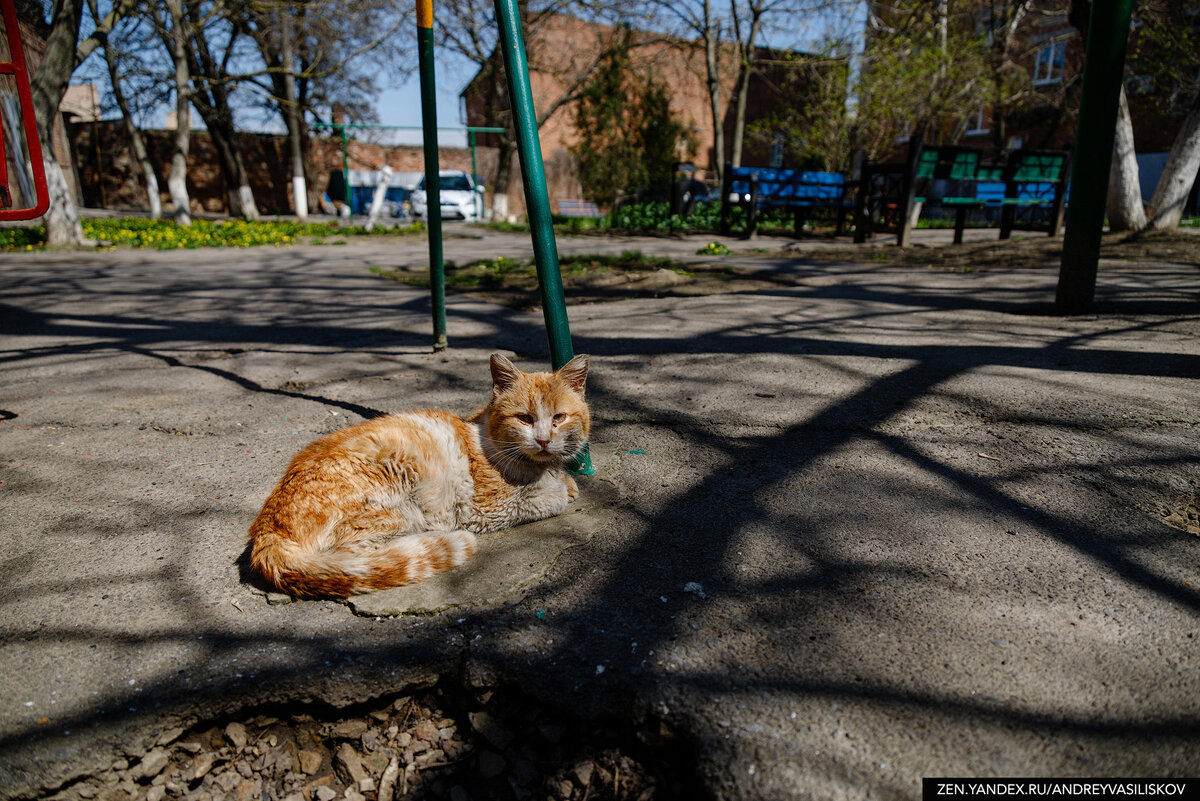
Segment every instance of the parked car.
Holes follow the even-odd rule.
[[[443,219],[461,219],[467,221],[479,221],[484,217],[483,185],[475,183],[471,176],[465,172],[454,170],[440,170],[439,175],[439,188],[441,215]],[[410,198],[412,213],[415,219],[426,219],[428,211],[425,178],[422,176]]]

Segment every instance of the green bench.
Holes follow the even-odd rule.
[[[955,211],[954,243],[962,243],[967,212],[984,208],[984,200],[977,196],[976,187],[982,156],[980,149],[958,146],[926,145],[915,139],[909,146],[908,157],[904,164],[864,162],[856,212],[856,230],[855,241],[861,243],[876,232],[895,233],[901,247],[909,244],[914,221],[911,211],[917,203],[925,207],[938,205]]]

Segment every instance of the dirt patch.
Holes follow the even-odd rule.
[[[561,275],[568,306],[630,299],[706,295],[758,291],[801,284],[801,280],[784,274],[743,269],[712,261],[679,261],[645,256],[637,251],[616,255],[582,255],[561,257]],[[800,263],[859,262],[894,264],[939,271],[971,272],[1000,268],[1058,268],[1061,261],[1062,238],[1032,236],[1024,238],[959,245],[898,247],[886,243],[822,248],[759,250],[756,254],[775,259],[784,254]],[[446,263],[446,290],[460,292],[507,307],[523,310],[537,309],[541,300],[533,261],[499,257],[462,266]],[[1144,235],[1105,235],[1100,253],[1102,259],[1184,265],[1193,268],[1200,263],[1200,234],[1159,233]],[[369,268],[374,274],[414,286],[428,288],[428,271],[423,268],[388,269]]]
[[[659,727],[636,731],[628,724],[586,722],[539,704],[516,691],[486,690],[465,691],[441,685],[406,695],[376,701],[348,711],[314,707],[273,708],[248,717],[163,732],[148,753],[134,757],[119,756],[104,774],[80,779],[49,797],[58,801],[126,799],[206,801],[268,799],[287,801],[369,801],[511,799],[634,801],[699,797],[680,743]]]
[[[761,290],[793,283],[780,277],[741,270],[717,263],[686,262],[646,257],[636,251],[615,256],[601,255],[565,256],[560,259],[562,281],[568,305],[592,304],[636,298],[705,295]],[[446,288],[511,308],[526,310],[537,308],[541,303],[535,266],[531,261],[501,257],[460,266],[450,263],[446,264]],[[428,270],[368,268],[377,275],[413,286],[428,288]]]
[[[867,261],[963,272],[1000,268],[1058,268],[1061,262],[1063,239],[1034,234],[1005,241],[976,242],[959,245],[916,245],[902,249],[892,244],[871,244],[852,251],[845,248],[813,249],[795,253],[797,258],[804,261],[826,262]],[[1200,261],[1200,234],[1158,232],[1149,234],[1112,234],[1103,236],[1100,257],[1107,260],[1182,264],[1195,267]]]

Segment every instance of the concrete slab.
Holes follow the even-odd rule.
[[[369,415],[428,405],[469,414],[487,397],[487,353],[503,348],[531,367],[546,365],[542,318],[454,295],[449,302],[450,352],[430,354],[429,300],[419,291],[372,277],[366,267],[423,263],[424,242],[208,252],[6,254],[0,280],[0,799],[69,797],[78,777],[146,754],[165,732],[286,702],[341,707],[434,681],[511,683],[546,703],[676,736],[714,799],[917,798],[922,776],[1154,776],[1200,774],[1200,541],[1183,527],[1199,488],[1200,262],[1102,264],[1096,315],[1051,317],[1055,273],[1038,268],[939,274],[880,262],[823,264],[738,251],[732,258],[791,273],[801,285],[753,294],[628,301],[570,309],[576,350],[593,355],[589,387],[597,441],[612,449],[603,473],[585,489],[614,487],[602,531],[583,531],[528,585],[441,613],[374,620],[335,602],[266,604],[242,569],[247,527],[291,455],[311,439]],[[447,258],[519,253],[519,237],[447,240]],[[704,244],[647,237],[608,244],[650,254]]]
[[[544,577],[566,550],[585,544],[609,525],[613,518],[616,489],[601,477],[589,480],[570,509],[561,515],[481,537],[477,553],[463,566],[414,585],[365,594],[347,599],[346,603],[355,614],[370,617],[397,617],[407,615],[430,615],[465,608],[491,606],[514,597]]]

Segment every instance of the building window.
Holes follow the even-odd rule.
[[[987,117],[985,111],[985,107],[981,104],[975,111],[968,120],[967,135],[979,135],[991,132],[987,126]]]
[[[1034,85],[1042,85],[1062,82],[1063,78],[1067,41],[1062,39],[1047,44],[1037,50],[1033,79]]]

